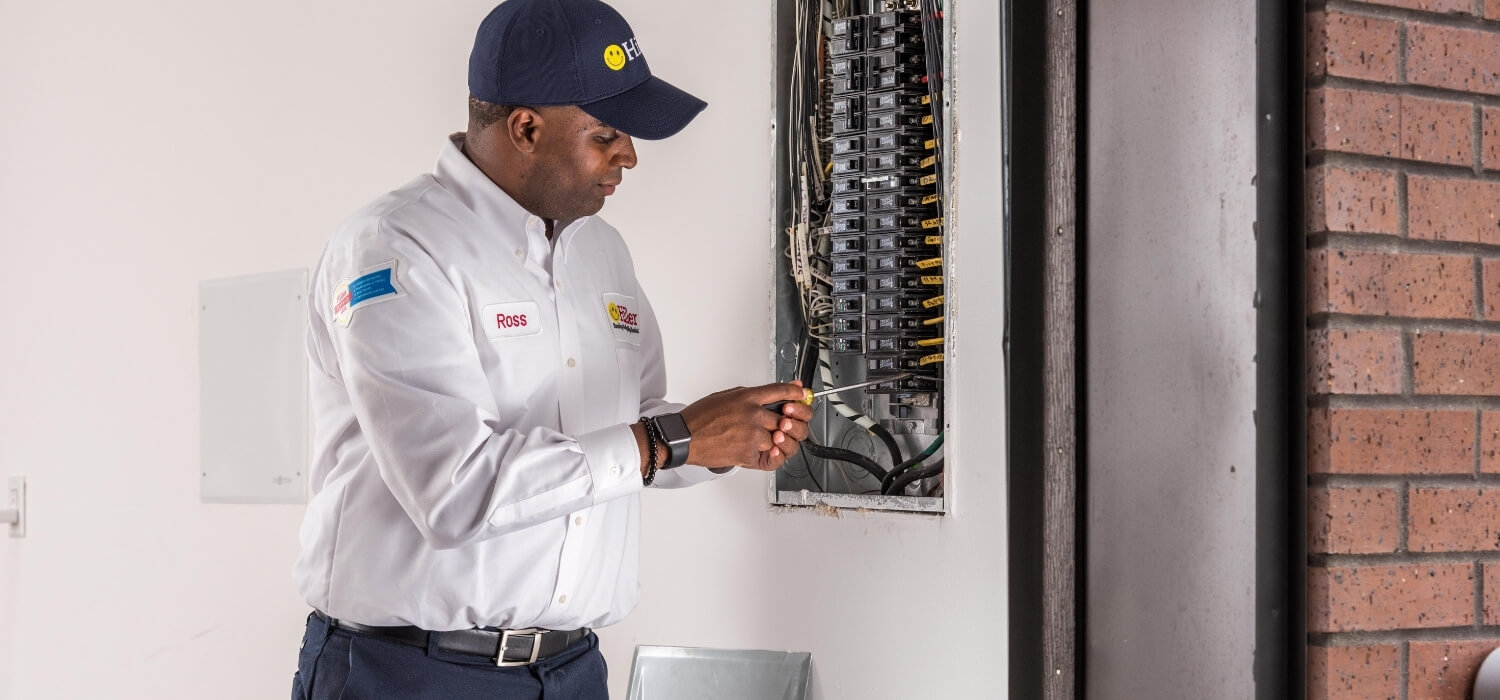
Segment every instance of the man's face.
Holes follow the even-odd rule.
[[[636,166],[637,157],[630,137],[588,115],[576,106],[542,108],[538,111],[545,121],[534,154],[533,187],[540,205],[545,211],[535,212],[540,216],[553,219],[572,219],[596,214],[622,179],[623,170]]]

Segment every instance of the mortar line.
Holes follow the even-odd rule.
[[[1359,2],[1355,0],[1328,0],[1321,5],[1325,10],[1360,16],[1394,20],[1413,20],[1435,25],[1471,29],[1483,29],[1497,26],[1498,22],[1484,19],[1482,12],[1475,15],[1460,13],[1438,13]],[[1311,4],[1308,9],[1315,9]]]
[[[1397,554],[1409,554],[1409,506],[1410,482],[1403,482],[1396,492],[1397,496],[1398,535],[1396,551]]]
[[[1484,624],[1484,594],[1483,579],[1484,563],[1476,561],[1475,564],[1474,587],[1475,597],[1474,605],[1475,611],[1475,618],[1473,626],[1476,629],[1481,629]]]
[[[1334,231],[1308,234],[1309,249],[1314,251],[1321,248],[1384,252],[1389,253],[1411,253],[1489,258],[1500,257],[1500,245],[1463,241],[1427,239],[1405,239],[1393,234]]]
[[[1338,473],[1324,472],[1309,475],[1309,486],[1325,488],[1385,488],[1393,490],[1396,494],[1399,517],[1401,504],[1400,491],[1403,487],[1417,488],[1500,488],[1500,475],[1485,475],[1481,478],[1468,473],[1421,475]]]
[[[1404,168],[1397,171],[1396,176],[1396,187],[1397,227],[1397,234],[1399,238],[1409,240],[1408,203],[1408,178],[1407,173]]]
[[[1320,394],[1310,397],[1309,408],[1385,410],[1393,411],[1406,410],[1431,411],[1500,411],[1500,396],[1488,395],[1425,395],[1407,398],[1389,394]],[[1473,475],[1466,473],[1458,474],[1467,477]]]
[[[1402,397],[1411,398],[1415,393],[1414,350],[1413,331],[1409,327],[1401,330],[1401,346],[1403,355],[1402,362]]]
[[[1475,298],[1474,302],[1475,320],[1481,322],[1485,320],[1487,315],[1486,302],[1484,291],[1483,266],[1482,258],[1476,256],[1472,259]]]
[[[1500,95],[1465,89],[1460,89],[1413,83],[1395,83],[1336,75],[1327,75],[1320,78],[1317,83],[1308,85],[1309,90],[1322,88],[1350,90],[1399,98],[1404,96],[1408,96],[1429,100],[1464,103],[1478,103],[1491,106],[1500,105]]]
[[[1398,32],[1397,39],[1398,43],[1397,60],[1397,81],[1404,85],[1408,83],[1407,74],[1407,23],[1403,21],[1398,24]]]
[[[1400,667],[1399,671],[1400,681],[1400,700],[1409,700],[1409,672],[1410,640],[1403,640],[1400,644]]]
[[[1347,169],[1372,169],[1403,172],[1424,177],[1458,179],[1485,182],[1500,182],[1500,172],[1488,171],[1476,177],[1471,165],[1458,165],[1406,159],[1395,156],[1383,156],[1323,149],[1309,152],[1307,159],[1308,167],[1330,165]]]
[[[1480,175],[1484,172],[1483,159],[1483,106],[1476,102],[1472,107],[1471,132],[1473,155],[1473,168],[1476,175]]]
[[[1309,645],[1327,648],[1378,645],[1398,645],[1405,642],[1439,642],[1491,640],[1500,635],[1500,626],[1488,625],[1476,629],[1472,626],[1404,629],[1390,630],[1365,630],[1334,632],[1309,632]]]
[[[1482,475],[1482,462],[1481,455],[1483,446],[1482,439],[1482,423],[1483,409],[1476,409],[1474,416],[1475,433],[1473,442],[1474,448],[1474,476],[1477,481]]]

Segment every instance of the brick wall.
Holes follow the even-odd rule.
[[[1480,660],[1500,643],[1500,0],[1390,0],[1314,3],[1307,14],[1307,135],[1309,447],[1308,677],[1310,698],[1466,698]]]

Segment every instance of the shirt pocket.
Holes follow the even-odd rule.
[[[634,346],[622,345],[616,348],[619,381],[618,388],[619,414],[622,420],[633,422],[639,419],[641,407],[641,383],[642,363],[640,350]]]

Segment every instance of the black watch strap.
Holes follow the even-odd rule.
[[[672,469],[686,464],[688,457],[691,435],[685,421],[679,413],[670,413],[657,416],[652,421],[656,424],[659,438],[667,445],[669,453],[667,463],[662,465],[661,469]]]

